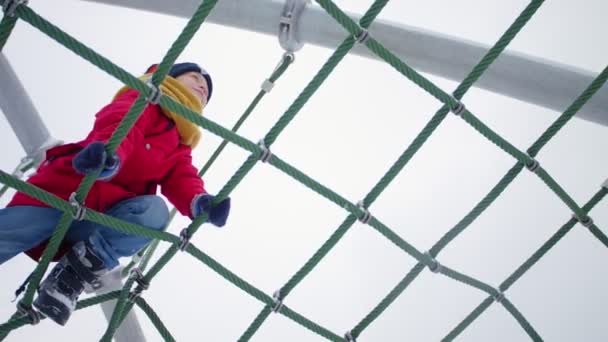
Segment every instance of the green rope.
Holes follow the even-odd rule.
[[[5,15],[1,19],[0,24],[0,51],[2,51],[15,26],[17,21],[17,16],[9,17]]]
[[[521,313],[507,298],[501,299],[501,303],[517,321],[524,330],[533,341],[537,342],[541,342],[544,340],[540,336],[532,326],[525,318]]]
[[[499,292],[491,286],[471,277],[456,271],[442,264],[439,268],[439,272],[457,281],[478,289],[482,291],[487,293],[492,296],[496,296],[499,295]]]
[[[203,0],[178,37],[174,42],[165,55],[152,77],[152,82],[154,85],[158,85],[169,71],[175,62],[177,58],[185,48],[207,17],[216,4],[218,0]]]
[[[177,340],[173,337],[162,321],[151,307],[147,303],[143,298],[139,297],[134,301],[137,305],[148,317],[165,341],[173,342]]]
[[[274,304],[274,299],[242,279],[196,247],[192,245],[188,245],[186,251],[191,255],[202,262],[231,283],[260,301],[269,307]],[[278,312],[293,320],[312,331],[317,333],[331,340],[341,341],[341,338],[327,329],[324,328],[287,307],[284,304]],[[257,316],[261,318],[263,314]]]
[[[372,37],[369,37],[364,44],[379,57],[391,65],[398,71],[437,99],[451,108],[455,108],[458,103],[453,97],[443,91],[403,62],[396,56],[384,47]],[[357,37],[361,32],[360,27],[330,0],[316,0],[326,11],[354,37]]]
[[[73,52],[98,67],[103,71],[116,78],[130,87],[146,94],[150,93],[150,89],[142,82],[138,79],[83,44],[37,14],[27,6],[19,6],[16,13],[20,18]]]
[[[517,162],[478,204],[455,226],[447,233],[429,250],[430,254],[434,257],[473,222],[476,218],[490,206],[511,183],[523,169],[523,164]],[[535,141],[529,151],[531,157],[535,156],[542,148],[580,109],[602,86],[605,83],[608,76],[608,68],[605,68],[593,81],[553,124]],[[353,331],[353,336],[357,336],[393,302],[421,272],[425,265],[418,263],[408,274],[381,302],[376,308],[361,321]]]
[[[608,247],[608,236],[606,236],[595,224],[590,227],[589,228],[590,232],[605,246]]]
[[[246,120],[257,106],[262,99],[267,93],[265,90],[260,90],[254,99],[230,131],[236,132]],[[284,54],[280,63],[267,80],[274,84],[294,61],[293,56],[289,54]],[[199,172],[199,176],[202,177],[208,170],[228,143],[229,142],[225,138]]]
[[[249,341],[252,336],[256,333],[263,323],[268,317],[272,312],[271,306],[265,305],[263,308],[253,321],[242,335],[238,340],[238,342],[244,342]]]
[[[214,204],[218,203],[229,195],[229,194],[255,165],[262,152],[261,148],[242,138],[231,132],[228,132],[220,126],[196,114],[167,97],[163,96],[160,103],[164,107],[176,112],[193,122],[205,128],[214,133],[220,133],[229,136],[235,140],[234,142],[246,145],[257,153],[252,154],[216,196]],[[288,124],[325,80],[354,44],[354,39],[350,36],[341,44],[311,81],[305,88],[272,128],[263,140],[264,144],[269,147]],[[146,276],[146,280],[151,280],[168,262],[177,253],[177,248],[173,245],[150,270]],[[206,219],[206,217],[199,217],[187,228],[188,236],[192,236]],[[350,208],[355,211],[361,211],[355,206],[350,204]],[[274,155],[269,161],[273,165],[273,160],[277,159]],[[327,188],[323,188],[327,193],[336,194],[331,192]],[[117,305],[117,309],[122,309],[122,306]],[[114,326],[118,321],[113,319]],[[108,330],[115,327],[111,325]],[[291,172],[297,172],[293,168]],[[341,202],[349,203],[345,200]],[[126,291],[126,287],[122,290]],[[298,171],[299,174],[304,175]]]
[[[501,53],[508,44],[536,11],[543,1],[533,1],[522,13],[490,51],[484,57],[481,61],[465,79],[454,93],[459,100],[471,86]],[[419,149],[445,117],[449,109],[445,105],[436,114],[405,152],[387,173],[365,198],[363,202],[365,207],[369,207],[381,193],[402,169]],[[320,261],[337,243],[355,221],[355,216],[349,215],[336,231],[301,269],[294,275],[280,291],[283,297],[287,296],[291,291]],[[361,325],[353,331],[355,337],[359,335],[362,330]],[[372,318],[368,317],[368,324],[371,323]],[[365,17],[361,22],[365,22]],[[389,305],[385,301],[384,305]],[[418,267],[422,270],[423,266]],[[250,337],[252,335],[243,335]]]
[[[34,161],[30,159],[28,163],[28,158],[26,158],[20,164],[15,170],[12,175],[18,178],[23,178],[19,176],[21,176],[26,172],[32,168],[34,167]],[[0,190],[0,198],[3,197],[10,187],[8,185],[4,185]],[[26,162],[27,163],[23,164],[25,160]]]
[[[465,320],[465,322],[472,321],[479,317],[494,301],[494,297],[488,297],[469,314]],[[453,341],[457,337],[460,332],[465,329],[468,325],[467,323],[465,327],[464,322],[458,326],[443,339],[442,338],[442,342],[446,342]]]
[[[273,154],[267,162],[350,213],[347,218],[305,265],[286,284],[280,291],[281,302],[338,242],[358,218],[363,219],[367,213],[365,208],[370,206],[417,152],[443,120],[451,108],[456,108],[458,101],[504,49],[539,7],[542,1],[532,1],[493,48],[489,51],[451,96],[426,79],[400,60],[372,37],[364,41],[367,47],[405,76],[444,104],[407,149],[364,199],[361,208],[306,175]],[[474,209],[452,229],[425,255],[400,237],[374,216],[367,223],[408,254],[417,259],[418,263],[399,284],[352,332],[355,338],[396,299],[426,266],[432,266],[433,258],[488,207],[526,166],[532,165],[534,156],[606,81],[608,72],[606,68],[583,93],[535,143],[525,154],[493,131],[466,109],[459,115],[489,140],[519,161]],[[126,136],[147,104],[146,98],[155,91],[150,87],[39,16],[26,6],[19,6],[13,19],[4,17],[0,23],[0,49],[3,47],[18,17],[27,22],[109,74],[141,93],[107,143],[106,149],[112,153]],[[355,41],[373,21],[388,1],[376,0],[358,25],[329,0],[317,0],[319,4],[352,35],[342,43],[263,139],[264,146],[271,145],[354,45]],[[257,163],[263,151],[262,147],[234,133],[264,95],[260,92],[231,131],[193,112],[163,94],[159,104],[225,139],[199,173],[204,174],[226,146],[229,141],[252,153],[216,196],[213,206],[229,195]],[[66,201],[0,171],[0,182],[38,199],[64,212],[36,268],[21,304],[30,308],[34,292],[72,221],[74,208]],[[490,297],[474,310],[446,339],[453,339],[528,269],[578,221],[573,218],[568,222],[569,228],[561,230],[521,267],[496,290],[483,282],[441,265],[440,273],[488,293]],[[84,218],[127,233],[156,239],[155,244],[145,253],[141,264],[145,268],[159,240],[170,242],[171,246],[143,277],[149,283],[177,253],[180,239],[170,234],[121,221],[89,209]],[[79,302],[81,308],[113,299],[117,300],[115,309],[102,341],[111,341],[115,331],[135,303],[146,313],[165,340],[174,340],[157,315],[141,297],[126,301],[135,279],[129,278],[122,290]],[[274,299],[251,285],[192,245],[188,245],[186,251],[238,287],[266,305],[239,340],[248,341],[271,313]],[[218,1],[203,1],[163,59],[152,78],[152,84],[158,85]],[[586,219],[586,213],[592,208],[589,203],[581,209],[562,187],[540,166],[535,172],[581,220]],[[343,341],[341,337],[283,305],[277,311],[328,340]],[[501,302],[534,341],[542,340],[531,325],[509,300],[502,298]],[[29,318],[17,313],[7,323],[0,325],[0,335],[29,323]],[[82,204],[97,175],[86,176],[76,191],[76,199]],[[204,214],[192,221],[187,230],[191,237],[208,218]],[[588,226],[592,234],[608,247],[608,238],[594,223]],[[288,66],[285,59],[270,78],[279,77]],[[603,188],[590,203],[601,200],[608,191]]]
[[[571,230],[578,221],[572,217],[547,241],[510,276],[502,283],[499,287],[503,292],[507,290],[537,262]],[[444,338],[444,341],[451,341],[459,335],[465,329],[491,305],[494,300],[493,297],[488,297],[479,305],[459,324]],[[582,208],[583,212],[587,213],[593,209],[608,193],[608,189],[602,188]]]
[[[86,299],[78,302],[75,310],[77,311],[83,309],[105,302],[116,299],[119,293],[118,291],[114,291],[101,295]],[[30,319],[26,316],[18,314],[16,318],[13,318],[6,323],[0,325],[0,334],[5,334],[11,331],[32,323]],[[1,341],[4,337],[1,337],[0,340]],[[41,319],[45,319],[44,317]]]
[[[125,283],[124,288],[119,293],[119,295],[116,301],[115,307],[111,317],[110,321],[106,330],[104,334],[100,340],[102,342],[110,342],[113,340],[113,336],[118,327],[118,324],[121,320],[121,316],[129,294],[125,289],[130,289],[134,281],[134,277],[129,277]]]
[[[369,49],[388,63],[409,79],[425,90],[430,94],[451,108],[455,108],[457,104],[456,100],[405,64],[397,57],[385,48],[372,37],[367,40],[366,45]],[[485,137],[506,152],[525,165],[530,165],[533,161],[528,155],[518,149],[487,126],[467,109],[465,108],[463,112],[459,114],[464,120]],[[358,26],[330,0],[316,0],[323,8],[353,35],[357,35],[361,32]],[[576,213],[581,212],[578,207],[556,182],[543,170],[539,169],[537,173],[562,200]]]
[[[267,92],[261,89],[254,99],[232,128],[231,131],[236,133],[257,106]],[[292,63],[293,63],[294,59],[293,55],[287,53],[283,55],[279,64],[268,79],[269,82],[274,83],[278,80]],[[202,178],[223,150],[229,141],[224,139],[206,163],[201,169],[197,175]],[[142,271],[146,269],[151,258],[158,246],[158,241],[154,240],[147,248],[140,262],[139,267]],[[165,229],[170,225],[177,212],[175,208],[173,208],[170,213],[169,219]],[[134,266],[136,262],[132,262],[124,268],[126,272]]]

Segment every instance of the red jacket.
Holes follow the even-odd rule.
[[[145,194],[156,194],[159,184],[162,193],[183,215],[192,217],[191,202],[195,195],[205,193],[204,183],[198,176],[198,171],[192,164],[191,147],[181,144],[179,135],[175,125],[162,111],[159,105],[148,105],[142,113],[134,126],[120,145],[116,152],[120,160],[120,168],[117,174],[108,181],[96,181],[84,202],[86,206],[103,213],[119,201]],[[130,90],[118,97],[96,114],[96,120],[93,129],[85,139],[76,143],[58,146],[47,151],[46,159],[27,182],[37,186],[66,200],[77,188],[83,177],[72,168],[72,160],[75,154],[93,141],[101,141],[106,143],[138,95],[138,91]],[[8,206],[26,205],[43,206],[47,205],[22,193],[16,193]],[[32,251],[28,254],[36,258],[42,250]]]

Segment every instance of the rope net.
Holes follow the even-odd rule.
[[[202,177],[227,144],[231,143],[251,153],[217,195],[214,204],[226,198],[260,160],[276,168],[346,211],[344,220],[330,237],[290,279],[272,295],[263,292],[216,261],[188,240],[207,219],[206,214],[199,216],[178,236],[125,222],[89,209],[82,213],[70,203],[20,180],[15,176],[0,170],[0,182],[61,210],[63,214],[34,273],[23,297],[18,303],[16,313],[5,323],[0,325],[0,341],[12,331],[28,324],[36,324],[42,317],[31,307],[35,292],[74,217],[84,214],[84,219],[105,225],[120,231],[152,238],[154,242],[144,251],[140,252],[124,270],[131,273],[122,289],[79,301],[77,310],[117,299],[114,312],[101,341],[110,341],[127,313],[136,305],[146,314],[165,340],[175,341],[168,329],[141,295],[146,288],[178,252],[182,251],[199,260],[227,280],[263,304],[263,308],[238,340],[248,342],[272,313],[281,314],[328,340],[335,341],[355,341],[408,287],[425,269],[463,283],[487,294],[487,298],[444,337],[445,342],[453,340],[494,303],[502,305],[513,317],[532,340],[541,342],[541,336],[507,296],[508,289],[569,232],[576,223],[581,223],[603,244],[608,248],[608,238],[595,224],[588,214],[608,193],[606,184],[584,205],[577,204],[534,157],[602,86],[608,77],[608,68],[604,69],[580,95],[526,151],[520,150],[488,127],[463,104],[462,98],[542,5],[543,0],[532,0],[452,93],[442,90],[391,53],[366,30],[389,0],[376,0],[360,20],[356,23],[330,0],[315,1],[346,30],[347,36],[262,140],[256,143],[235,133],[268,91],[268,82],[273,83],[285,72],[293,60],[293,55],[286,53],[263,87],[234,127],[230,130],[191,111],[164,95],[160,99],[161,106],[177,113],[225,140],[200,171]],[[355,44],[362,44],[404,76],[437,99],[442,105],[407,148],[361,202],[353,203],[305,174],[269,151],[272,144]],[[515,160],[514,164],[494,187],[453,227],[427,251],[421,251],[402,238],[369,211],[373,203],[418,151],[450,112],[459,117]],[[574,215],[560,229],[496,288],[438,261],[439,253],[491,205],[525,168],[538,176],[557,197],[569,207]],[[347,332],[337,333],[300,314],[285,304],[286,297],[308,275],[345,235],[357,220],[375,230],[418,262],[389,293],[364,317]],[[136,121],[160,82],[216,4],[218,0],[205,0],[198,7],[184,29],[169,49],[152,78],[151,87],[75,39],[37,14],[23,2],[10,0],[0,25],[0,48],[3,47],[18,19],[26,22],[130,87],[139,91],[139,96],[107,144],[108,151],[113,152]],[[84,179],[76,192],[75,201],[83,203],[96,177],[92,174]],[[147,270],[151,256],[160,240],[170,244],[170,248]]]

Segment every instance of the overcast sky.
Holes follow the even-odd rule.
[[[354,203],[363,198],[442,105],[386,64],[348,55],[274,143],[272,152]],[[270,295],[286,283],[346,218],[347,212],[267,164],[256,165],[232,194],[233,206],[228,224],[221,230],[206,224],[191,242],[248,282]],[[515,162],[460,119],[450,115],[371,208],[373,215],[422,252],[428,249],[473,208]],[[606,341],[608,309],[608,250],[579,224],[568,235],[505,294],[546,341]],[[340,335],[357,325],[402,279],[417,262],[370,227],[357,223],[309,276],[284,301],[292,309]],[[503,195],[437,258],[441,263],[496,287],[572,216],[569,209],[534,175],[523,171]],[[64,141],[81,140],[90,129],[96,112],[109,101],[121,83],[21,21],[3,50],[53,136]],[[178,341],[236,341],[264,306],[194,258],[179,254],[159,273],[144,296]],[[73,0],[31,1],[30,6],[39,14],[135,75],[161,59],[188,19]],[[205,23],[178,60],[201,63],[214,77],[214,95],[204,115],[227,128],[232,126],[250,103],[283,54],[277,38]],[[546,2],[508,48],[598,73],[608,63],[608,52],[602,33],[608,32],[607,3],[599,0],[580,2],[557,0]],[[488,295],[443,276],[424,271],[406,290],[360,337],[359,341],[439,341]],[[525,1],[392,1],[378,17],[486,44],[493,44],[529,2]],[[608,177],[607,127],[575,118],[539,153],[538,160],[580,205],[588,201]],[[465,99],[467,109],[523,151],[558,117],[559,113],[472,87]],[[296,54],[296,61],[239,132],[254,142],[263,137],[334,51],[307,45]],[[96,307],[77,312],[64,328],[47,320],[35,327],[28,326],[12,333],[6,341],[92,341],[100,339],[107,325],[100,309]],[[494,304],[456,340],[467,341],[528,341],[526,333],[502,306]],[[24,255],[0,266],[0,321],[6,321],[14,311],[13,292],[36,265]],[[319,341],[323,339],[282,315],[271,315],[251,341]],[[249,153],[231,144],[204,178],[208,192],[217,193],[246,159]],[[25,154],[5,119],[0,121],[3,150],[0,167],[10,173]],[[207,131],[194,154],[195,164],[202,166],[222,140]],[[606,200],[590,213],[599,228],[608,234],[608,205]],[[362,14],[372,1],[336,1],[343,9]],[[162,339],[141,311],[138,316],[150,342]],[[458,84],[435,76],[425,75],[449,93]],[[180,216],[169,231],[176,234],[190,222]],[[157,256],[168,247],[162,243]]]

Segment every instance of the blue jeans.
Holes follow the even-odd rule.
[[[16,206],[0,209],[0,265],[20,253],[28,250],[47,240],[53,233],[63,212],[53,208],[30,206]],[[80,241],[89,240],[93,247],[94,252],[103,260],[106,268],[111,269],[117,266],[119,257],[132,256],[152,239],[134,235],[130,235],[90,221],[82,221],[73,221],[64,239],[70,245]],[[168,208],[162,198],[154,195],[146,195],[125,200],[118,203],[106,212],[107,215],[157,230],[162,230],[168,222],[169,216]]]

